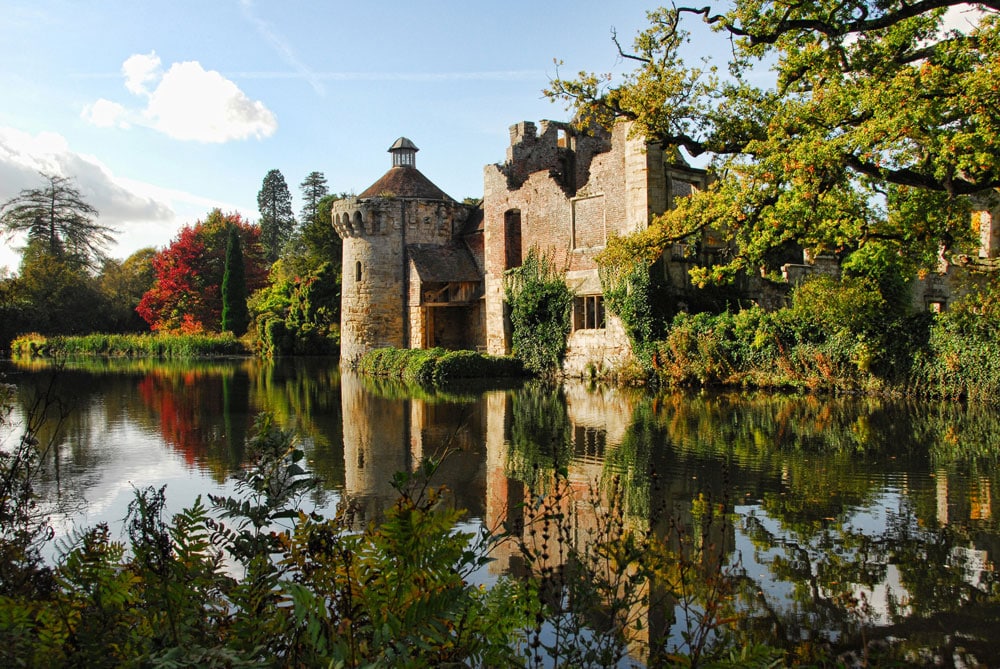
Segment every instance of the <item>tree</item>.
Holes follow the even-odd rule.
[[[34,331],[49,335],[70,334],[81,334],[105,329],[107,324],[105,299],[101,293],[96,278],[77,260],[62,253],[52,253],[45,239],[36,239],[29,242],[23,252],[18,276],[14,283],[17,301],[25,307],[20,314],[23,319],[18,325],[17,334]]]
[[[48,183],[43,188],[25,189],[0,207],[0,225],[9,240],[16,233],[27,233],[29,244],[33,242],[45,244],[50,254],[68,259],[92,269],[98,267],[105,254],[105,249],[114,242],[113,229],[95,222],[99,212],[86,202],[71,178],[44,173],[40,174]]]
[[[260,216],[261,240],[265,250],[267,260],[272,263],[279,258],[283,247],[293,234],[295,226],[291,197],[286,181],[279,170],[273,168],[265,176],[257,198]]]
[[[204,220],[183,228],[168,247],[159,252],[152,261],[156,279],[153,286],[143,297],[136,310],[154,331],[185,332],[219,331],[221,324],[222,301],[221,288],[225,267],[225,251],[230,227],[235,228],[239,235],[245,263],[247,292],[251,292],[265,285],[267,278],[267,265],[260,242],[260,229],[246,222],[236,213],[224,214],[216,208]]]
[[[153,286],[155,278],[152,261],[157,252],[153,247],[146,247],[135,252],[123,261],[112,259],[106,260],[98,277],[99,286],[107,304],[107,324],[101,329],[113,332],[123,332],[147,330],[149,325],[137,314],[136,309],[144,294]]]
[[[329,193],[325,176],[322,172],[314,171],[308,174],[300,185],[300,191],[302,195],[304,203],[300,217],[300,223],[304,228],[317,220],[318,209],[320,201]]]
[[[662,9],[649,13],[649,27],[636,38],[632,52],[617,48],[638,67],[617,84],[608,76],[583,73],[576,79],[555,79],[546,94],[569,104],[582,125],[631,119],[646,139],[708,158],[717,182],[655,220],[647,231],[611,246],[606,262],[624,264],[640,255],[651,261],[670,245],[710,226],[727,234],[734,251],[728,262],[693,273],[697,281],[725,281],[741,270],[759,271],[774,250],[793,242],[815,252],[848,253],[867,244],[884,244],[921,266],[933,266],[940,251],[955,253],[971,242],[968,196],[983,197],[1000,187],[1000,107],[995,83],[1000,75],[1000,19],[993,13],[977,16],[975,26],[964,32],[945,28],[945,9],[961,5],[957,0],[843,0],[831,3],[814,0],[791,4],[769,0],[737,0],[730,11],[713,15],[710,7]],[[688,36],[681,26],[684,19],[699,16],[732,43],[728,77],[713,69],[687,68],[680,54]],[[772,89],[755,85],[762,67],[773,63],[777,75]],[[978,6],[996,10],[1000,4],[994,0]]]
[[[247,305],[247,290],[244,261],[239,234],[235,226],[230,226],[228,233],[225,268],[221,288],[222,301],[221,326],[222,331],[231,331],[237,336],[242,336],[246,331],[249,320]]]

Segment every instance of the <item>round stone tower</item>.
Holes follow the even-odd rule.
[[[354,365],[367,350],[390,346],[400,348],[419,347],[421,342],[411,342],[411,302],[419,308],[419,291],[411,300],[411,288],[408,247],[447,244],[468,214],[468,207],[456,202],[417,170],[415,162],[416,145],[402,136],[388,150],[392,155],[392,167],[381,178],[359,195],[334,202],[331,213],[332,224],[343,241],[342,269],[341,362]]]

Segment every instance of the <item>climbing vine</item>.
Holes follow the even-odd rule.
[[[507,271],[504,278],[505,299],[510,307],[510,316],[513,328],[513,352],[530,370],[541,373],[552,372],[560,366],[566,351],[567,337],[570,331],[573,296],[561,275],[553,266],[550,260],[540,254],[533,248],[529,252],[522,265]]]
[[[655,343],[663,339],[673,315],[669,299],[670,291],[661,271],[660,261],[648,262],[633,257],[629,263],[615,263],[606,257],[599,269],[606,308],[620,319],[633,347],[634,354],[640,361],[648,362],[655,348]]]

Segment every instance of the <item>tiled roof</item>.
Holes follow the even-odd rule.
[[[379,179],[359,195],[359,199],[379,197],[388,197],[453,201],[450,197],[434,184],[416,168],[411,166],[394,166]]]
[[[429,246],[411,245],[406,248],[410,258],[413,262],[422,281],[427,282],[470,282],[482,280],[482,276],[469,250],[461,245],[453,244],[446,246]]]

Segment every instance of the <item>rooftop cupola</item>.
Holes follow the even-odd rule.
[[[404,137],[399,137],[388,150],[393,156],[393,167],[401,166],[404,167],[415,167],[415,154],[419,149],[412,141]]]

